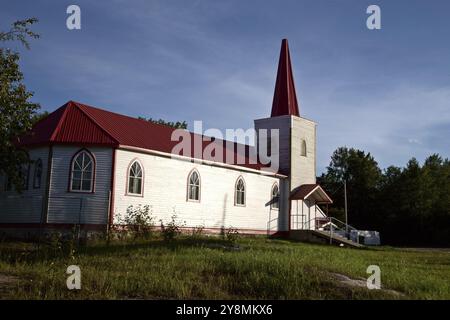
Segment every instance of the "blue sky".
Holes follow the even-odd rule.
[[[340,146],[356,147],[372,153],[381,166],[396,165],[402,166],[413,156],[421,161],[433,152],[449,158],[450,141],[450,2],[445,0],[371,1],[360,0],[260,1],[203,0],[181,1],[29,1],[17,0],[3,3],[0,13],[0,28],[4,31],[13,20],[34,16],[41,20],[35,28],[43,37],[33,42],[31,51],[22,50],[21,64],[28,89],[35,92],[34,100],[46,110],[52,111],[71,99],[128,115],[188,121],[203,120],[206,127],[221,128],[252,128],[254,119],[270,116],[271,106],[281,39],[287,37],[289,41],[301,115],[318,123],[318,173],[328,165],[331,153]],[[66,28],[66,7],[74,3],[81,7],[82,29],[71,31]],[[381,6],[382,30],[366,29],[366,9],[371,3]]]

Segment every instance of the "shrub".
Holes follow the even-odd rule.
[[[126,213],[124,217],[119,214],[117,220],[120,225],[125,225],[127,228],[116,228],[120,233],[126,231],[130,232],[134,239],[143,238],[147,239],[151,237],[154,225],[152,213],[149,205],[141,206],[140,204],[136,207],[130,205],[127,209]]]
[[[175,239],[181,232],[181,228],[185,226],[185,222],[181,223],[178,223],[176,214],[174,213],[171,218],[171,220],[172,221],[168,222],[165,226],[162,220],[160,220],[161,224],[161,233],[165,241],[171,241]]]
[[[225,235],[226,242],[227,241],[231,243],[231,244],[235,244],[239,237],[239,233],[238,230],[232,227],[229,227],[226,232]]]

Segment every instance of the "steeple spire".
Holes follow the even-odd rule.
[[[296,94],[293,76],[288,43],[287,39],[283,39],[282,42],[280,55],[275,88],[271,116],[272,117],[287,115],[299,116],[299,109]]]

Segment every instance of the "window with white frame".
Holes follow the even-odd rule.
[[[71,170],[71,174],[70,191],[79,192],[93,192],[94,168],[95,164],[92,156],[86,151],[81,151],[76,154],[72,161]]]
[[[39,159],[35,162],[34,170],[33,181],[33,188],[39,188],[41,187],[42,173],[42,161],[43,160]]]
[[[271,208],[274,209],[278,209],[279,207],[279,188],[277,184],[274,184],[273,188],[272,186],[271,199]]]
[[[195,170],[193,170],[190,174],[188,178],[188,200],[195,201],[199,201],[200,199],[200,178],[199,173]]]
[[[128,194],[142,195],[143,187],[142,189],[143,178],[143,174],[142,167],[136,159],[129,168],[128,175]]]
[[[246,190],[245,189],[245,185],[244,181],[242,177],[239,177],[236,183],[235,188],[235,205],[240,206],[244,206],[245,204],[245,194]]]

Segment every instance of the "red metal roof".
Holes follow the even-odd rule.
[[[75,102],[70,101],[59,108],[37,123],[33,128],[29,134],[19,138],[19,144],[23,146],[51,143],[71,143],[88,144],[111,145],[116,145],[117,141],[109,135],[81,110]]]
[[[286,115],[290,115],[299,116],[299,111],[293,75],[288,43],[287,39],[283,39],[282,42],[280,55],[275,88],[272,108],[271,117]]]
[[[170,154],[179,141],[172,141],[171,138],[174,128],[111,112],[73,101],[70,101],[36,124],[30,133],[19,139],[19,145],[28,146],[57,143],[90,145],[121,146],[133,147],[162,152]],[[214,144],[222,150],[224,156],[221,162],[225,162],[226,150],[233,149],[234,164],[258,170],[265,166],[260,163],[252,164],[249,159],[250,152],[253,147],[234,143],[227,144],[225,140],[203,141],[202,136],[186,131],[190,136],[192,141],[196,136],[202,144],[202,152],[209,144]],[[191,158],[199,158],[204,159],[203,154],[198,156],[194,155],[194,144],[191,142]],[[238,145],[246,150],[244,155],[239,154]],[[238,157],[244,160],[242,165],[237,163]]]

